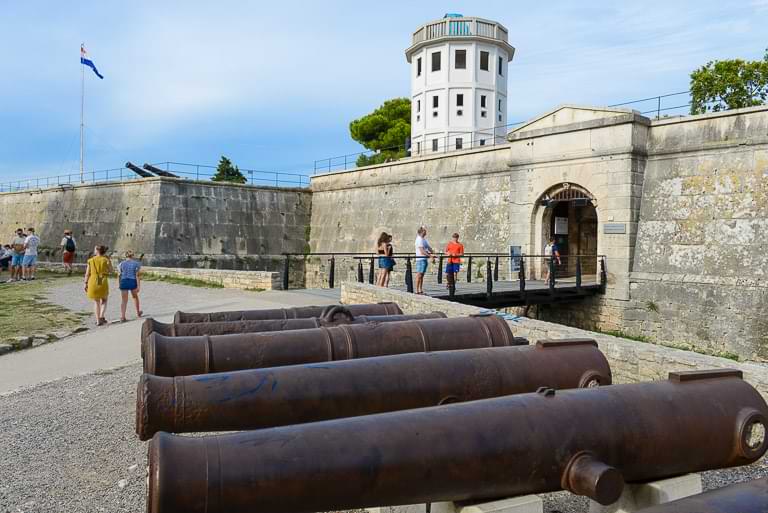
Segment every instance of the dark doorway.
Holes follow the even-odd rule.
[[[560,278],[576,276],[577,256],[579,256],[583,275],[594,275],[597,271],[597,252],[598,222],[596,209],[590,197],[584,192],[575,188],[569,188],[561,191],[553,196],[548,207],[551,211],[547,228],[554,239],[561,257],[561,263],[556,269],[556,276]]]

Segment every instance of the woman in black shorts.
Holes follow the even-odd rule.
[[[392,235],[382,232],[377,243],[377,252],[379,256],[378,261],[379,273],[377,281],[377,285],[383,287],[388,287],[391,272],[395,264],[393,256]]]

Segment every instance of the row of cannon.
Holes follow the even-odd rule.
[[[395,303],[198,314],[178,312],[169,325],[148,318],[141,331],[144,368],[137,390],[136,430],[141,440],[149,440],[148,513],[297,513],[450,501],[473,501],[565,490],[607,506],[619,499],[625,484],[748,464],[760,459],[768,447],[765,435],[768,407],[758,392],[742,379],[740,371],[725,369],[670,373],[668,381],[613,385],[610,366],[593,339],[528,341],[514,336],[506,321],[492,314],[448,319],[441,313],[405,315]],[[731,494],[746,503],[768,505],[767,499],[753,500],[750,494],[768,493],[765,481]],[[716,491],[692,499],[715,505],[722,501]],[[180,433],[235,431],[196,437]],[[683,509],[653,509],[653,513],[690,511]],[[721,511],[697,505],[696,512]]]

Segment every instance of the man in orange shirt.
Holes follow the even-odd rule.
[[[447,244],[445,251],[446,255],[448,255],[448,259],[445,271],[447,279],[447,284],[452,296],[455,291],[456,277],[460,269],[461,261],[460,257],[464,255],[464,246],[459,241],[459,233],[452,233],[452,241]]]

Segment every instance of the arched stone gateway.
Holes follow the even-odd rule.
[[[577,261],[576,256],[581,255],[581,266],[583,275],[597,275],[598,235],[598,216],[596,199],[588,190],[580,185],[564,182],[550,188],[537,199],[533,214],[532,250],[537,254],[542,254],[545,246],[551,237],[554,238],[561,256],[561,263],[556,270],[556,277],[561,278],[575,276]],[[537,275],[542,273],[540,268]]]

